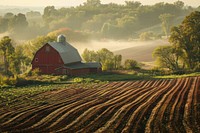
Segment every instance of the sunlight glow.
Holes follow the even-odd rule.
[[[82,4],[88,0],[85,0],[53,0],[44,1],[38,0],[18,0],[13,2],[13,0],[0,0],[0,6],[40,6],[40,7],[52,5],[57,6],[77,6],[81,4]],[[165,2],[172,3],[176,1],[178,0],[175,0],[144,0],[135,0],[140,2],[144,5],[151,5],[160,2]],[[182,0],[185,4],[186,5],[197,7],[200,6],[200,1],[198,0]],[[126,0],[101,0],[101,3],[115,3],[124,4],[124,1]]]

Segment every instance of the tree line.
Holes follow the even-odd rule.
[[[100,50],[99,50],[96,52],[92,50],[91,51],[87,49],[85,49],[82,55],[83,59],[87,62],[100,62],[102,65],[102,69],[105,70],[117,69],[121,68],[121,66],[122,56],[120,55],[114,55],[112,52],[105,48],[104,48]]]
[[[141,29],[148,28],[157,25],[162,24],[163,31],[153,31],[156,36],[164,35],[168,36],[170,27],[177,24],[184,16],[191,12],[195,10],[200,10],[200,7],[194,8],[190,6],[186,6],[183,1],[177,1],[173,3],[167,3],[161,2],[154,5],[143,5],[138,1],[125,1],[125,4],[116,4],[112,3],[106,4],[101,4],[101,0],[87,0],[86,2],[76,7],[65,7],[57,9],[53,6],[48,6],[44,8],[43,14],[36,11],[31,11],[24,14],[20,13],[16,15],[12,13],[7,13],[3,16],[0,17],[0,33],[8,31],[14,36],[18,36],[22,39],[27,39],[34,38],[39,35],[45,35],[50,32],[57,30],[61,28],[68,28],[74,31],[78,31],[90,36],[92,38],[98,39],[100,38],[119,39],[138,38],[141,33]],[[29,33],[28,35],[25,33]]]
[[[102,66],[102,70],[120,70],[124,69],[129,70],[136,69],[140,69],[140,65],[136,60],[130,59],[125,60],[124,64],[122,66],[122,55],[114,55],[114,53],[105,48],[103,48],[97,51],[85,49],[82,55],[84,61],[87,62],[100,62]]]

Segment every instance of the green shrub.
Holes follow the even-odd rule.
[[[84,79],[82,78],[74,78],[73,81],[75,83],[83,83]]]
[[[124,68],[128,70],[136,69],[140,69],[139,63],[135,60],[131,59],[127,59],[126,61],[125,59]]]
[[[36,76],[41,75],[41,72],[39,68],[37,68],[33,70],[32,69],[31,74],[32,76]]]
[[[94,82],[94,79],[89,78],[85,78],[83,81],[86,83],[90,83]]]
[[[2,81],[3,84],[8,85],[9,85],[9,78],[7,76],[3,76]]]
[[[0,85],[4,84],[3,83],[3,79],[1,74],[0,76]]]
[[[98,83],[102,81],[99,80],[95,80],[91,78],[74,78],[73,81],[75,83]]]
[[[9,77],[1,75],[0,76],[0,83],[1,89],[4,85],[4,87],[7,86],[5,87],[10,86],[15,86],[17,82],[18,78],[16,77]]]
[[[65,75],[61,77],[61,81],[65,81],[68,80],[68,76],[66,75]]]
[[[18,81],[17,82],[18,78],[16,77],[13,77],[9,78],[9,85],[15,86]]]

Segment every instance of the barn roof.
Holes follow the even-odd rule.
[[[64,64],[68,64],[76,62],[80,62],[82,60],[76,48],[75,48],[67,42],[66,41],[64,42],[48,42],[48,44],[54,48],[60,55],[64,63]]]
[[[76,62],[78,63],[68,64],[63,67],[65,68],[74,69],[78,69],[91,68],[101,68],[101,64],[97,62],[84,63],[82,62]]]

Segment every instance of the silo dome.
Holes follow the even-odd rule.
[[[65,43],[66,41],[66,37],[63,35],[59,35],[57,38],[57,42],[61,43]]]

